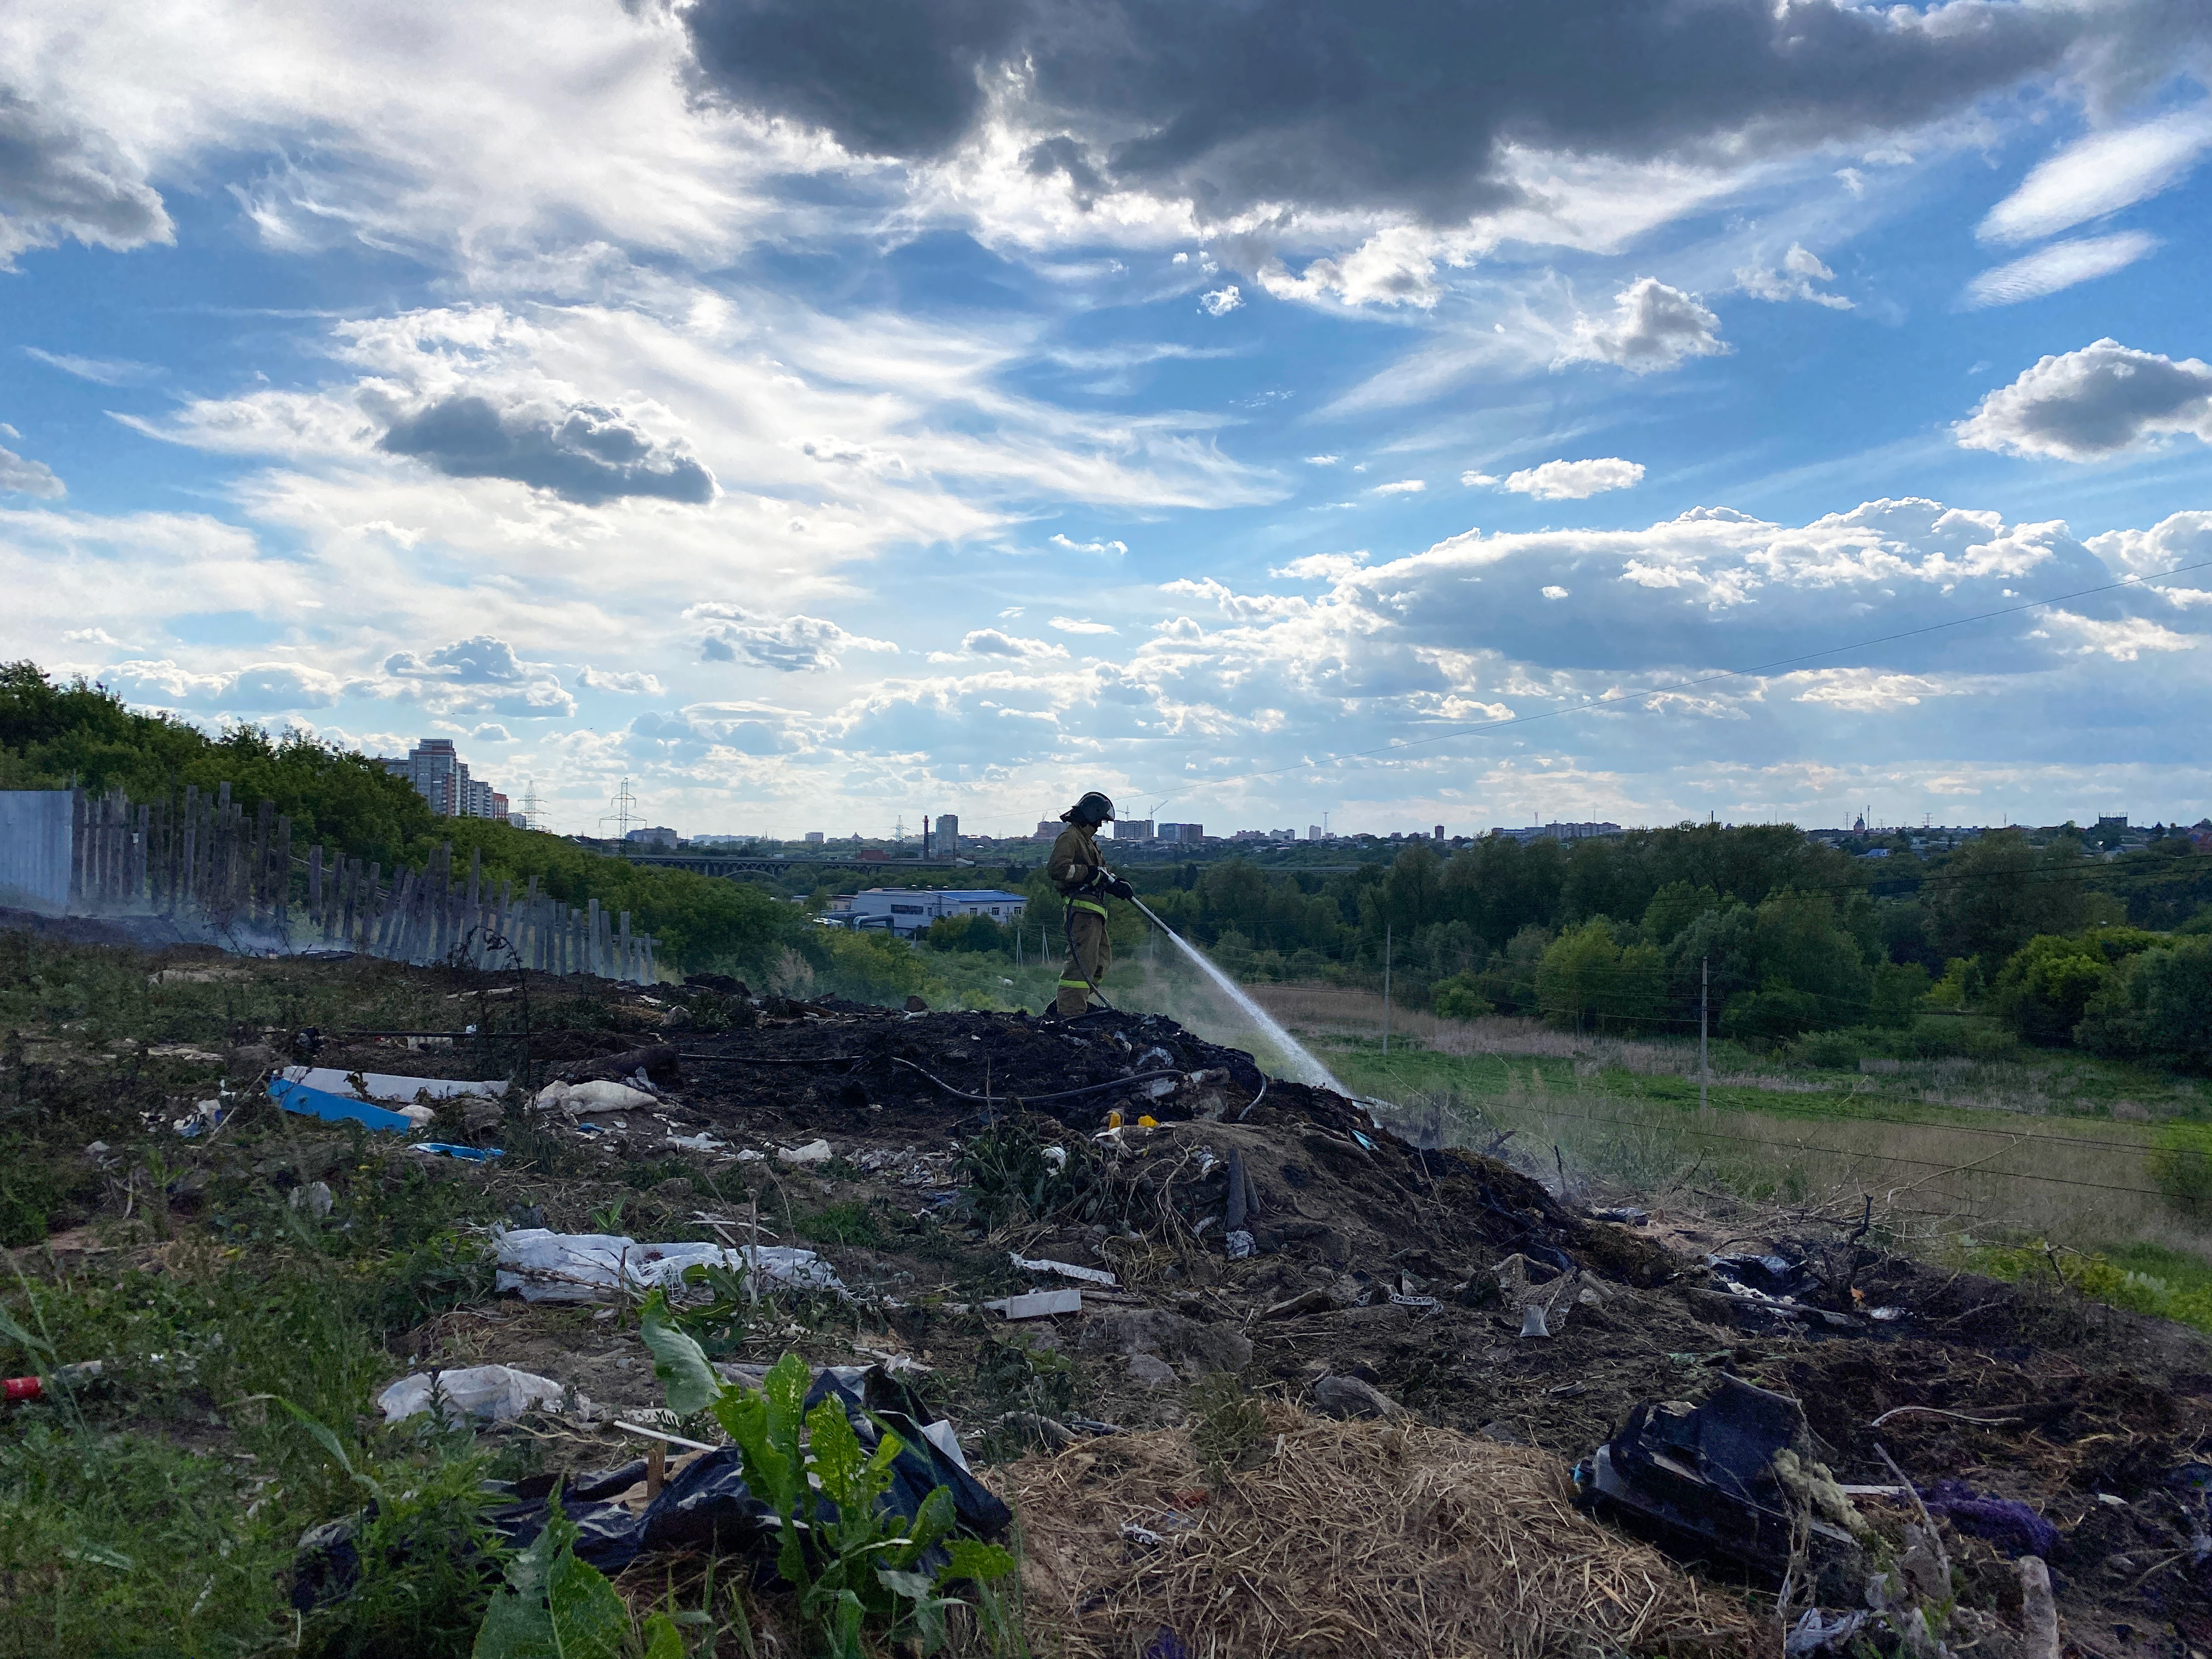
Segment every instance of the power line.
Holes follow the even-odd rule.
[[[1580,705],[1494,721],[1471,724],[1369,749],[1224,777],[1195,781],[1180,792],[1185,793],[1358,759],[1376,757],[1470,735],[1478,735],[1772,672],[1832,656],[2127,588],[2153,586],[2179,575],[2212,568],[2212,559],[2185,564],[2149,576],[2135,577],[1763,663],[1661,684],[1623,695],[1591,699]]]

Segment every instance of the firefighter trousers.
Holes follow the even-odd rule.
[[[1112,960],[1105,906],[1093,900],[1078,898],[1067,901],[1066,927],[1071,950],[1057,986],[1056,1007],[1060,1017],[1070,1018],[1083,1012],[1090,1002],[1091,986],[1102,982]]]

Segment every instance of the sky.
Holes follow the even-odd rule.
[[[952,811],[968,833],[1023,834],[1096,787],[1130,816],[1232,828],[1481,831],[1548,820],[1985,823],[2212,815],[2212,18],[2196,0],[1964,0],[1881,7],[1821,0],[488,0],[477,6],[12,0],[0,32],[0,649],[210,728],[245,720],[390,754],[437,736],[555,830],[599,833],[625,779],[641,818],[690,833],[880,835]]]

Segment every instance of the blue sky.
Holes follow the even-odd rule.
[[[0,651],[100,678],[144,707],[307,729],[380,751],[441,734],[517,798],[532,780],[551,828],[593,830],[624,776],[650,818],[690,831],[868,832],[954,811],[970,830],[1023,830],[1088,787],[1208,827],[1482,828],[1549,818],[1947,822],[2203,816],[2212,570],[1872,646],[1877,637],[2212,560],[2212,386],[2203,301],[2212,240],[2212,24],[2167,0],[1962,0],[1916,9],[1831,3],[1352,5],[1346,0],[1050,9],[1027,0],[744,0],[377,9],[22,3],[0,19],[0,557],[9,592]]]

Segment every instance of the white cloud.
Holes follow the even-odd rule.
[[[1077,635],[1112,635],[1119,631],[1112,625],[1085,618],[1077,619],[1062,617],[1055,617],[1050,619],[1048,625],[1057,631]]]
[[[1645,475],[1644,465],[1615,457],[1573,461],[1555,460],[1512,473],[1504,481],[1503,488],[1510,492],[1528,495],[1540,500],[1579,500],[1606,492],[1630,488],[1640,483]]]
[[[1465,487],[1493,487],[1500,481],[1495,476],[1474,470],[1462,472],[1459,482]]]
[[[1278,578],[1294,580],[1318,580],[1334,582],[1362,567],[1370,556],[1365,550],[1349,552],[1304,556],[1270,569],[1269,575]]]
[[[2134,662],[2146,651],[2165,653],[2193,650],[2200,641],[2185,636],[2146,618],[2097,619],[2060,610],[2049,611],[2047,624],[2030,637],[2070,636],[2079,642],[2072,648],[2079,654],[2101,654],[2115,661]]]
[[[21,456],[0,446],[0,494],[16,493],[49,500],[61,499],[68,493],[59,478],[43,463]]]
[[[1011,635],[999,629],[986,629],[969,631],[962,641],[961,652],[970,656],[1000,657],[1027,661],[1066,659],[1069,653],[1064,646],[1042,640]]]
[[[2149,447],[2166,435],[2189,434],[2212,443],[2212,366],[2195,358],[2178,360],[2126,347],[2106,337],[2071,353],[2042,358],[2010,385],[1990,392],[1954,430],[1961,447],[2084,462]]]
[[[1392,495],[1420,493],[1425,490],[1425,481],[1419,479],[1405,479],[1370,487],[1370,493]]]
[[[1232,283],[1216,290],[1206,292],[1200,297],[1200,307],[1207,315],[1216,318],[1224,317],[1244,304],[1238,286]]]
[[[278,661],[253,663],[229,671],[198,673],[166,659],[125,660],[100,671],[100,680],[126,700],[137,704],[236,716],[261,714],[292,709],[328,707],[337,702],[346,685],[338,676],[296,664]]]
[[[1307,456],[1305,459],[1307,465],[1322,467],[1334,465],[1343,458],[1339,454],[1332,453]]]
[[[1815,288],[1814,283],[1833,282],[1835,274],[1820,259],[1799,244],[1792,243],[1777,270],[1756,266],[1739,268],[1735,274],[1737,287],[1751,297],[1771,302],[1805,301],[1836,310],[1854,309],[1851,300]]]
[[[2148,198],[2181,181],[2212,141],[2212,105],[2201,104],[2163,118],[2081,138],[2036,166],[2009,196],[1992,208],[1976,231],[1983,240],[2014,244],[2045,237]]]
[[[604,671],[587,665],[582,670],[580,677],[583,684],[592,690],[624,695],[641,695],[657,697],[665,694],[659,678],[649,672],[633,671]]]
[[[1126,555],[1128,550],[1127,544],[1119,540],[1096,539],[1081,543],[1075,542],[1064,534],[1056,533],[1049,538],[1052,544],[1064,550],[1092,555]]]
[[[109,386],[139,386],[161,377],[166,372],[157,366],[128,360],[103,359],[50,352],[34,346],[24,346],[25,355],[76,378]]]
[[[1374,303],[1411,306],[1423,310],[1433,307],[1444,292],[1435,276],[1436,234],[1417,227],[1403,226],[1376,232],[1344,258],[1321,258],[1310,262],[1301,275],[1293,277],[1278,258],[1263,262],[1255,274],[1263,289],[1277,298],[1312,301],[1328,296],[1352,307]]]
[[[1719,319],[1694,295],[1646,276],[1616,295],[1614,311],[1606,317],[1581,316],[1574,322],[1572,343],[1561,354],[1561,362],[1603,361],[1643,374],[1673,368],[1692,357],[1727,354],[1731,349],[1719,338]]]
[[[472,740],[481,742],[509,743],[516,740],[505,726],[496,723],[484,723],[475,727],[469,734]]]
[[[842,668],[843,653],[854,651],[897,653],[896,642],[852,634],[833,621],[799,614],[773,622],[754,615],[742,607],[719,603],[693,605],[685,614],[690,619],[711,619],[701,635],[699,649],[702,661],[743,662],[785,672],[830,672]]]
[[[1780,685],[1801,687],[1791,694],[1795,702],[1829,705],[1856,714],[1869,714],[1917,706],[1923,698],[1944,695],[1946,688],[1941,682],[1922,676],[1866,668],[1849,668],[1815,671],[1782,677]]]
[[[2146,233],[2131,230],[2097,238],[2056,243],[2009,264],[1980,273],[1967,284],[1963,299],[1970,307],[1978,308],[2025,302],[2118,271],[2150,254],[2160,246],[2158,239]]]
[[[1547,585],[1540,589],[1541,597],[1547,600],[1555,601],[1565,599],[1570,596],[1570,590],[1563,586],[1553,585]]]

